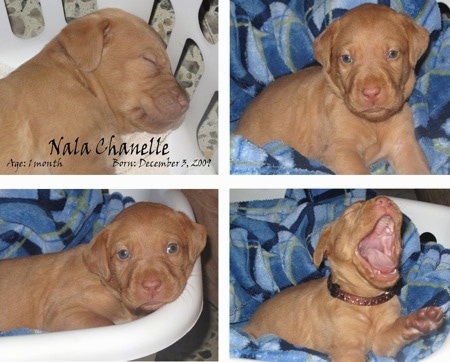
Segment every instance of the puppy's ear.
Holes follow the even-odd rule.
[[[189,250],[189,260],[193,263],[197,258],[200,254],[206,245],[207,234],[205,226],[204,226],[193,221],[185,214],[182,212],[178,212],[178,215],[181,220],[181,222],[184,227],[188,231],[187,234],[190,235]]]
[[[192,243],[189,252],[189,258],[192,262],[196,262],[195,261],[202,251],[206,245],[207,234],[205,226],[196,223],[191,221],[192,225]]]
[[[108,241],[110,237],[110,229],[106,227],[96,235],[85,250],[83,254],[83,260],[87,267],[89,271],[93,273],[98,275],[105,280],[109,280],[111,276],[109,265],[109,250]]]
[[[334,41],[335,35],[337,33],[339,25],[339,20],[334,22],[327,27],[315,40],[313,45],[314,55],[316,60],[322,65],[326,72],[330,72],[331,62],[331,48]]]
[[[409,44],[409,60],[412,67],[416,67],[415,66],[417,62],[424,53],[428,47],[429,41],[429,34],[427,30],[423,27],[416,24],[412,19],[407,16],[402,14],[402,24],[408,38]]]
[[[73,61],[78,69],[86,72],[90,72],[96,69],[100,63],[104,46],[106,41],[110,36],[110,21],[107,19],[101,19],[97,16],[92,15],[76,20],[65,27],[57,37],[59,42]]]
[[[321,235],[318,243],[314,252],[313,259],[314,263],[316,267],[319,267],[325,257],[326,258],[328,255],[328,248],[327,250],[328,244],[328,240],[330,236],[331,230],[331,226],[329,226],[323,231]]]

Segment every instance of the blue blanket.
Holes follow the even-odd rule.
[[[417,68],[417,82],[409,101],[413,114],[417,138],[427,157],[433,174],[450,174],[450,86],[450,21],[441,19],[438,7],[435,0],[400,1],[380,0],[365,1],[359,0],[252,0],[231,0],[230,42],[230,130],[233,131],[244,109],[255,96],[267,85],[280,76],[294,72],[314,63],[312,45],[314,40],[330,22],[339,17],[349,9],[366,2],[384,4],[409,15],[430,32],[431,40],[429,49]],[[230,172],[234,174],[330,174],[330,171],[317,162],[304,157],[295,150],[281,142],[272,142],[262,147],[258,147],[243,137],[231,134],[231,156]],[[384,161],[380,161],[371,166],[371,174],[391,174],[394,170]]]
[[[230,208],[230,353],[232,357],[249,358],[272,361],[326,361],[326,356],[314,351],[290,344],[274,335],[265,335],[255,340],[240,330],[261,303],[285,288],[313,278],[327,276],[329,271],[327,262],[319,270],[313,265],[312,256],[323,228],[341,214],[345,208],[353,202],[368,199],[375,196],[374,192],[363,190],[288,190],[284,199],[231,203]],[[448,286],[450,278],[450,251],[435,243],[420,245],[418,232],[407,216],[404,216],[402,230],[404,248],[401,259],[402,286],[399,296],[403,316],[425,306],[438,305],[444,310],[447,321],[450,316],[450,292]],[[397,356],[397,360],[408,361],[416,361],[428,355],[442,344],[450,329],[450,324],[446,322],[440,329],[405,347]],[[378,357],[370,354],[371,361],[394,361],[394,359]]]
[[[0,259],[21,257],[45,253],[57,252],[69,249],[79,244],[90,242],[95,234],[112,221],[115,216],[126,207],[134,202],[130,197],[123,197],[120,193],[108,194],[102,194],[101,190],[0,190]],[[10,331],[2,331],[0,336],[33,333],[37,332],[25,329]]]

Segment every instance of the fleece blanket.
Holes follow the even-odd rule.
[[[412,109],[417,138],[427,157],[433,174],[450,174],[450,86],[450,20],[442,20],[435,0],[419,0],[415,1],[403,0],[276,0],[231,0],[230,41],[230,131],[234,130],[244,109],[255,96],[267,85],[280,76],[291,73],[310,65],[314,64],[312,45],[315,38],[334,20],[338,18],[349,9],[368,2],[386,5],[398,11],[409,15],[429,31],[431,40],[429,49],[417,68],[417,81],[413,92],[408,101]],[[258,147],[245,138],[231,134],[230,148],[230,171],[234,174],[328,174],[332,172],[315,161],[306,158],[282,142],[274,141],[262,147]],[[394,170],[384,161],[380,161],[370,167],[373,174],[391,174]]]
[[[327,261],[318,269],[313,265],[312,256],[322,230],[325,226],[339,216],[347,206],[354,202],[375,197],[375,192],[364,190],[288,190],[284,199],[267,200],[235,203],[230,204],[230,353],[232,357],[247,358],[271,361],[327,361],[326,355],[290,344],[274,335],[266,335],[254,340],[242,331],[241,327],[247,322],[258,306],[264,301],[285,288],[313,278],[324,277],[330,273]],[[448,286],[450,278],[450,251],[435,243],[420,245],[418,232],[408,217],[404,215],[402,230],[404,249],[402,254],[400,271],[402,276],[401,287],[399,294],[403,315],[408,314],[422,307],[432,305],[440,306],[444,310],[447,322],[450,314],[450,291]],[[442,344],[450,329],[450,324],[446,322],[440,329],[403,348],[395,359],[378,357],[370,353],[370,361],[417,361],[432,353]]]
[[[118,213],[135,202],[129,197],[123,197],[120,193],[104,194],[99,190],[0,190],[0,259],[21,257],[45,253],[57,252],[69,249],[77,245],[90,242],[94,235],[113,220]],[[25,329],[0,332],[0,336],[25,334],[38,332]]]

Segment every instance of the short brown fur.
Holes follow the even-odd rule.
[[[187,216],[161,204],[147,203],[137,203],[124,210],[88,244],[84,244],[63,252],[0,261],[0,303],[2,307],[0,318],[0,330],[4,331],[19,328],[30,328],[48,331],[56,331],[104,326],[128,322],[148,314],[166,304],[175,300],[183,291],[196,260],[206,243],[206,232],[204,226],[191,221]],[[167,252],[169,245],[174,243],[178,244],[178,251],[171,253]],[[129,253],[129,257],[124,259],[119,258],[119,252],[124,250]]]
[[[114,174],[113,162],[114,154],[110,157],[105,151],[112,136],[115,143],[120,145],[121,135],[141,131],[159,134],[178,127],[181,123],[189,102],[186,94],[173,77],[164,43],[154,30],[141,19],[118,9],[104,9],[70,23],[37,55],[0,81],[0,143],[2,150],[0,157],[0,173]],[[34,162],[49,162],[60,159],[62,167],[34,167]],[[72,153],[62,153],[65,143],[71,143]],[[25,163],[23,167],[15,168],[11,160]],[[51,143],[53,139],[59,146],[59,155]],[[89,153],[82,149],[83,144],[89,144]],[[78,149],[75,155],[75,143],[78,138]]]
[[[429,168],[424,154],[416,140],[411,110],[406,102],[415,84],[414,66],[427,48],[429,39],[426,29],[417,25],[408,17],[382,5],[365,4],[349,11],[338,20],[332,23],[314,42],[314,56],[322,66],[314,66],[280,78],[268,86],[247,108],[240,119],[236,132],[261,146],[272,140],[281,140],[296,149],[305,156],[319,160],[337,174],[368,174],[368,166],[381,159],[386,159],[398,174],[429,174]],[[344,59],[352,61],[348,64],[344,63]]]
[[[307,282],[286,289],[264,303],[259,307],[243,330],[255,337],[270,333],[275,334],[293,344],[314,349],[329,355],[333,362],[364,362],[369,351],[382,356],[395,356],[402,347],[439,327],[443,321],[443,311],[437,307],[423,308],[407,316],[400,316],[400,304],[397,296],[382,304],[371,306],[354,305],[332,297],[327,287],[327,280],[325,278]],[[342,215],[323,231],[313,257],[315,265],[319,266],[324,258],[328,258],[333,282],[339,284],[343,291],[356,295],[366,297],[375,297],[392,288],[399,280],[398,267],[390,273],[377,273],[360,256],[358,245],[374,228],[378,220],[387,214],[392,219],[394,240],[390,248],[390,257],[397,267],[401,250],[401,239],[400,233],[402,216],[397,206],[390,200],[384,197],[379,197],[369,201],[356,203],[350,206]]]

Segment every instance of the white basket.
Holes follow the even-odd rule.
[[[0,338],[0,360],[6,360],[130,360],[149,356],[148,360],[153,360],[157,352],[171,345],[182,337],[193,327],[201,313],[203,304],[201,262],[198,258],[184,291],[178,299],[147,316],[132,322],[119,325],[61,332],[7,337]],[[194,215],[189,203],[182,193],[177,190],[109,190],[118,191],[127,196],[131,196],[137,201],[150,201],[162,203],[175,209],[183,212],[194,220]]]
[[[167,49],[173,70],[175,70],[187,40],[192,39],[199,48],[204,60],[204,71],[195,92],[191,98],[190,106],[182,125],[168,136],[168,142],[171,161],[177,161],[186,160],[189,165],[195,160],[204,160],[199,165],[205,164],[207,166],[188,169],[184,167],[174,167],[170,169],[170,174],[203,173],[217,173],[217,150],[211,163],[205,159],[198,145],[197,138],[198,128],[211,100],[218,89],[218,44],[210,44],[203,35],[199,22],[199,12],[202,0],[171,0],[175,15],[175,20]],[[0,62],[14,69],[35,55],[66,25],[62,0],[46,0],[40,2],[45,25],[44,30],[38,36],[28,39],[20,39],[12,33],[5,4],[0,4],[0,35],[2,42],[0,49]],[[153,7],[154,0],[97,0],[98,9],[109,7],[116,7],[149,21]]]

